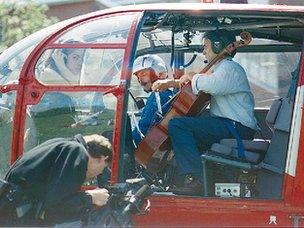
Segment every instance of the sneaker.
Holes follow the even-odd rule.
[[[203,185],[201,181],[189,174],[190,175],[186,175],[184,186],[180,187],[176,187],[173,189],[172,190],[173,193],[179,195],[187,195],[198,196],[202,196],[203,194]]]

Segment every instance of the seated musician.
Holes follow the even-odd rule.
[[[163,81],[156,81],[151,88],[155,91],[161,91],[170,87],[180,87],[187,82],[191,82],[193,92],[197,94],[201,91],[211,94],[210,108],[210,112],[197,117],[180,117],[172,118],[169,122],[168,128],[178,168],[179,174],[185,178],[184,185],[173,189],[174,194],[193,195],[203,195],[202,167],[200,155],[203,151],[211,147],[212,143],[217,143],[224,138],[235,138],[239,135],[239,139],[253,139],[255,133],[257,128],[257,123],[254,114],[254,100],[245,71],[238,63],[231,59],[235,54],[235,50],[230,56],[226,55],[218,60],[206,73],[198,74],[192,72],[184,75],[179,80]],[[235,36],[228,32],[229,31],[218,31],[206,32],[203,38],[203,54],[209,63],[228,45],[236,41]]]
[[[174,94],[173,90],[167,89],[161,92],[152,92],[151,88],[153,83],[159,79],[165,79],[168,77],[168,73],[166,65],[160,57],[156,55],[146,55],[138,57],[134,62],[133,69],[133,74],[137,77],[138,81],[146,93],[151,92],[147,100],[146,104],[141,113],[139,122],[137,126],[132,130],[132,134],[135,145],[136,144],[137,146],[150,127],[160,119],[160,115],[164,115],[168,110],[170,106],[168,102]]]

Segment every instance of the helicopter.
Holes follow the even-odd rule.
[[[222,156],[216,153],[216,148],[226,148],[227,144],[220,142],[201,156],[204,169],[205,192],[203,196],[191,196],[177,195],[170,192],[170,187],[177,183],[172,159],[155,175],[150,176],[154,184],[160,185],[160,190],[148,197],[150,203],[149,211],[132,217],[134,226],[302,226],[304,213],[304,188],[302,162],[304,158],[304,126],[303,122],[304,70],[303,48],[304,34],[304,6],[232,4],[175,3],[116,7],[83,15],[52,25],[25,38],[3,52],[0,56],[0,149],[1,160],[0,173],[2,177],[13,162],[24,153],[39,144],[54,137],[70,137],[76,134],[86,134],[93,133],[110,135],[114,148],[110,183],[123,182],[130,177],[127,169],[129,164],[125,158],[126,151],[133,149],[131,129],[135,127],[148,94],[141,89],[132,73],[133,63],[137,57],[147,54],[157,54],[165,61],[171,77],[179,78],[186,72],[194,71],[198,72],[205,66],[201,40],[205,32],[223,29],[234,33],[239,40],[243,31],[249,33],[253,39],[250,43],[237,49],[234,59],[244,67],[255,99],[255,115],[260,128],[248,152],[263,154],[255,161],[242,161],[229,156]],[[57,51],[65,61],[67,51],[72,52],[76,50],[81,51],[81,65],[77,81],[70,83],[63,77],[55,77],[55,72],[45,76],[50,57]],[[137,157],[137,168],[146,169],[147,162]]]

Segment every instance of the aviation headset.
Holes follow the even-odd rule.
[[[231,43],[235,42],[236,40],[235,36],[227,31],[222,30],[219,30],[215,31],[209,31],[204,34],[203,38],[209,39],[211,42],[212,51],[216,54],[219,54],[225,47]],[[235,55],[235,51],[232,55],[233,56]]]

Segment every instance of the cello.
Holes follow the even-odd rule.
[[[208,94],[201,91],[197,96],[192,91],[191,83],[187,83],[181,87],[180,91],[172,102],[170,110],[167,113],[161,120],[150,128],[145,136],[139,144],[135,151],[135,160],[150,172],[153,173],[157,173],[161,171],[166,162],[171,150],[170,140],[168,134],[168,123],[172,118],[180,116],[196,116],[202,112],[209,105],[211,96]],[[247,45],[251,42],[252,38],[250,32],[242,32],[240,35],[241,39],[230,44],[219,53],[213,60],[209,62],[207,66],[200,71],[199,74],[207,73],[215,63],[219,62],[227,56],[232,54],[237,48]]]

